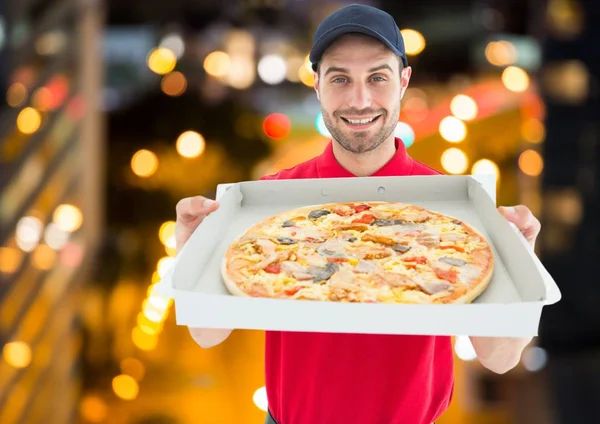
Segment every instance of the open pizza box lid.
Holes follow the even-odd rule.
[[[176,324],[202,328],[256,329],[265,330],[356,333],[525,337],[537,335],[543,306],[557,303],[562,296],[556,284],[519,231],[499,213],[496,207],[495,180],[490,176],[436,176],[415,176],[253,181],[218,185],[219,209],[204,220],[181,250],[157,287],[158,292],[174,299]],[[340,201],[395,201],[416,204],[460,219],[477,229],[490,242],[495,258],[494,274],[486,290],[472,304],[374,304],[240,297],[229,295],[221,276],[221,264],[225,253],[232,241],[255,223],[274,214],[298,207]]]

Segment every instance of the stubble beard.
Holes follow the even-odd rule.
[[[375,111],[365,111],[358,113],[346,111],[334,112],[333,117],[322,108],[323,120],[333,139],[337,142],[347,151],[356,154],[360,154],[370,152],[376,149],[386,141],[394,132],[397,125],[397,119],[393,119],[387,122],[390,116],[398,117],[400,112],[400,103],[398,103],[390,115],[385,110]],[[370,116],[381,115],[378,119],[383,120],[384,124],[378,132],[372,136],[369,136],[369,130],[360,132],[354,132],[350,135],[344,132],[340,127],[345,125],[340,116],[350,115],[355,116],[366,115]]]

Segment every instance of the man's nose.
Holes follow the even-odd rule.
[[[366,84],[362,83],[356,83],[352,85],[352,90],[350,94],[349,107],[355,109],[360,110],[368,108],[371,106],[371,94]]]

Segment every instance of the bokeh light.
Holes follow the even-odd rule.
[[[18,249],[10,247],[0,247],[0,273],[4,273],[8,274],[13,273],[17,270],[21,262],[23,256],[23,252]]]
[[[515,66],[509,66],[503,71],[502,76],[502,81],[506,88],[511,91],[516,92],[522,92],[526,90],[529,86],[529,77],[527,73],[522,69]]]
[[[536,151],[531,149],[527,149],[519,155],[518,163],[519,167],[523,173],[529,176],[536,176],[540,175],[543,169],[543,160],[540,154]]]
[[[467,128],[464,122],[457,118],[453,116],[447,116],[440,121],[439,127],[439,131],[441,136],[446,140],[454,143],[462,141],[466,138],[467,132]]]
[[[43,226],[42,222],[38,218],[31,216],[24,216],[18,222],[16,228],[16,243],[23,251],[28,252],[33,251],[39,242],[42,236]]]
[[[517,56],[517,51],[514,45],[510,42],[503,40],[498,41],[493,41],[488,43],[485,49],[485,56],[488,61],[493,65],[498,66],[504,66],[511,65],[516,62]]]
[[[159,230],[159,238],[161,242],[165,245],[168,243],[169,239],[175,235],[175,225],[176,225],[175,221],[170,220],[172,221],[167,221],[162,224]]]
[[[137,326],[132,330],[132,340],[136,347],[144,351],[150,351],[156,348],[158,342],[158,338],[156,334],[148,334],[144,332]]]
[[[254,403],[259,409],[263,411],[267,411],[268,409],[268,400],[267,396],[266,387],[262,387],[258,388],[254,393],[252,398]]]
[[[231,66],[231,62],[230,58],[228,54],[222,51],[214,51],[207,55],[204,61],[203,65],[206,72],[210,75],[214,77],[225,77],[229,73]]]
[[[259,60],[257,69],[259,77],[266,83],[272,85],[278,84],[282,82],[286,79],[287,69],[287,65],[283,57],[274,54],[272,55],[266,55]]]
[[[521,128],[521,132],[524,140],[531,143],[535,144],[539,144],[544,140],[545,136],[545,127],[543,123],[538,119],[534,118],[530,118],[523,121]]]
[[[177,151],[182,157],[189,158],[194,158],[200,156],[204,151],[206,146],[205,141],[203,136],[197,132],[193,131],[184,131],[178,138],[176,142],[176,147]]]
[[[145,149],[141,149],[134,154],[131,161],[131,169],[137,176],[145,178],[145,177],[149,177],[157,171],[158,167],[158,159],[155,153],[149,150]]]
[[[173,51],[165,47],[158,47],[150,52],[148,56],[147,63],[150,70],[157,74],[162,75],[167,74],[172,71],[175,67],[177,62],[177,57]]]
[[[94,395],[87,395],[82,398],[79,408],[81,416],[86,420],[93,423],[101,423],[105,421],[108,414],[108,408],[105,401],[98,396]]]
[[[24,368],[28,366],[31,362],[32,358],[32,354],[30,346],[26,343],[21,341],[14,341],[8,343],[4,345],[3,350],[3,357],[5,362],[9,365],[15,368]]]
[[[323,136],[331,139],[331,135],[325,124],[322,112],[319,112],[315,120],[315,125],[318,132]]]
[[[6,96],[6,100],[8,105],[12,107],[18,107],[22,105],[25,101],[28,93],[27,89],[24,84],[19,82],[15,82],[9,86]]]
[[[46,271],[51,269],[55,265],[57,257],[56,251],[49,246],[44,244],[40,244],[33,252],[32,257],[32,264],[38,269]]]
[[[176,71],[168,74],[164,76],[161,82],[161,88],[164,93],[170,96],[175,97],[182,95],[186,91],[187,85],[187,78],[180,72]]]
[[[401,33],[404,39],[406,53],[409,55],[415,56],[419,54],[425,49],[426,43],[424,36],[419,32],[413,29],[402,29]]]
[[[453,174],[460,174],[464,173],[468,166],[468,159],[465,153],[461,150],[457,148],[450,148],[443,152],[441,158],[441,162],[443,167],[448,173]]]
[[[394,135],[402,140],[406,148],[410,147],[414,143],[415,139],[415,133],[413,128],[408,124],[404,122],[398,122],[395,131]]]
[[[82,224],[83,220],[82,213],[79,208],[73,205],[69,204],[63,204],[57,207],[53,215],[53,221],[60,230],[67,232],[73,232],[80,228]]]
[[[471,169],[471,174],[476,175],[493,175],[496,181],[499,179],[500,173],[498,165],[494,162],[488,159],[480,159],[474,163]]]
[[[35,109],[31,107],[26,107],[18,114],[17,121],[17,128],[24,134],[33,134],[40,128],[41,124],[41,116],[39,112]]]
[[[478,112],[478,108],[477,104],[474,99],[468,96],[463,94],[459,94],[452,99],[450,105],[450,109],[453,115],[457,118],[464,121],[468,121],[472,120],[476,117]]]
[[[286,115],[279,113],[272,113],[265,118],[263,122],[263,130],[265,134],[269,137],[273,139],[282,139],[288,136],[291,130],[291,124],[290,120]]]
[[[136,398],[139,391],[139,387],[137,381],[131,376],[123,374],[113,377],[112,384],[112,388],[116,395],[122,399],[127,400],[132,400]]]

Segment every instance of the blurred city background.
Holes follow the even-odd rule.
[[[263,332],[237,330],[224,344],[206,351],[193,343],[186,328],[175,326],[172,302],[153,291],[175,254],[174,235],[175,205],[180,198],[200,194],[214,198],[216,184],[254,179],[320,154],[328,140],[307,59],[315,26],[330,12],[350,2],[335,0],[2,0],[0,6],[0,423],[91,423],[172,424],[263,423],[266,407],[263,373]],[[544,310],[539,337],[526,349],[519,367],[502,376],[479,367],[467,338],[455,337],[456,384],[452,406],[438,423],[600,423],[599,417],[585,416],[600,397],[600,301],[598,232],[600,168],[600,48],[600,2],[592,0],[361,0],[392,13],[404,35],[414,77],[403,101],[397,132],[413,157],[449,174],[495,173],[498,183],[498,204],[527,204],[544,223],[536,250],[564,293],[562,302]]]

